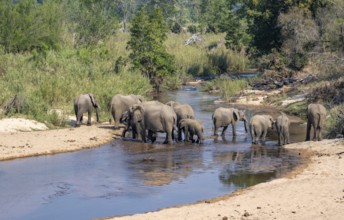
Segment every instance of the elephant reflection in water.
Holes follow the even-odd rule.
[[[236,151],[238,152],[233,151],[229,151],[227,152],[215,152],[213,153],[213,157],[214,161],[218,163],[219,164],[229,163],[232,164],[231,167],[234,164],[241,163],[243,160],[245,156],[245,152]]]
[[[201,154],[202,152],[197,148],[191,147],[186,150],[180,151],[180,149],[171,147],[172,148],[168,148],[154,145],[147,145],[139,143],[133,144],[139,146],[135,147],[136,151],[133,157],[133,161],[129,163],[132,167],[130,169],[135,171],[135,178],[144,183],[144,185],[153,186],[159,186],[168,184],[174,181],[192,174],[193,170],[199,168],[203,168],[203,158]],[[124,150],[132,152],[132,145]],[[149,151],[149,156],[145,157],[141,155],[146,155]],[[139,147],[143,145],[147,148]]]

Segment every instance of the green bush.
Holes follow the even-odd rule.
[[[235,95],[241,92],[248,87],[247,81],[245,80],[240,80],[236,79],[236,80],[225,78],[217,78],[214,80],[206,82],[203,86],[203,90],[208,91],[214,90],[218,90],[222,97],[226,100],[228,100]]]
[[[338,134],[343,134],[344,130],[344,104],[342,104],[331,109],[329,113],[329,117],[330,116],[327,121],[327,128],[326,126],[327,135],[325,135],[329,138],[336,138]]]
[[[190,25],[187,27],[187,31],[193,34],[198,32],[198,29],[196,25]]]
[[[64,17],[62,13],[61,6],[53,0],[46,0],[43,4],[39,4],[36,0],[22,0],[16,3],[10,0],[3,0],[0,4],[0,43],[4,48],[6,52],[12,52],[16,53],[19,52],[36,50],[36,51],[40,52],[58,48],[61,42],[62,30],[62,18]]]

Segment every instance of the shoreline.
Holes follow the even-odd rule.
[[[120,134],[120,130],[114,130],[113,126],[109,125],[94,125],[90,126],[82,125],[81,127],[75,128],[67,128],[38,131],[16,132],[4,132],[0,133],[0,161],[11,160],[28,157],[50,155],[61,153],[64,153],[99,147],[104,144],[111,142],[115,137],[113,136]]]
[[[163,209],[157,211],[127,216],[112,217],[103,219],[139,220],[148,219],[313,219],[340,219],[344,214],[344,139],[332,139],[319,142],[303,142],[287,145],[284,148],[301,152],[301,156],[307,160],[307,162],[298,166],[284,177],[267,182],[258,184],[251,187],[234,192],[234,193],[199,202]]]

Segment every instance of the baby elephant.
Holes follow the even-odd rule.
[[[278,135],[278,144],[279,146],[291,143],[289,141],[289,128],[290,124],[289,119],[286,114],[282,113],[283,114],[279,116],[276,121],[276,127]]]
[[[182,119],[179,123],[181,129],[185,131],[184,132],[185,141],[189,141],[191,140],[193,144],[195,141],[193,138],[194,135],[197,135],[197,138],[196,143],[202,143],[203,139],[204,126],[203,125],[201,121],[194,119]]]
[[[272,116],[268,115],[256,115],[252,117],[250,121],[250,129],[252,141],[252,144],[258,144],[258,141],[261,137],[261,139],[264,144],[266,136],[268,128],[274,129],[273,128],[275,122]]]

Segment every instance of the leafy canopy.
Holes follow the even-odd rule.
[[[160,88],[163,81],[166,76],[175,72],[174,64],[175,60],[173,56],[167,53],[164,43],[167,37],[168,28],[164,20],[162,12],[159,8],[154,9],[149,15],[146,8],[142,8],[136,15],[132,21],[131,38],[128,43],[128,48],[131,49],[130,58],[134,68],[140,70],[143,75],[149,79],[151,84],[156,92],[160,92]]]
[[[37,0],[23,0],[17,3],[14,3],[10,0],[4,0],[0,2],[0,43],[4,48],[6,52],[13,52],[13,53],[36,50],[37,51],[45,51],[51,49],[57,49],[61,40],[62,26],[62,22],[61,18],[63,17],[59,4],[52,0],[46,0],[43,4],[37,3]]]

